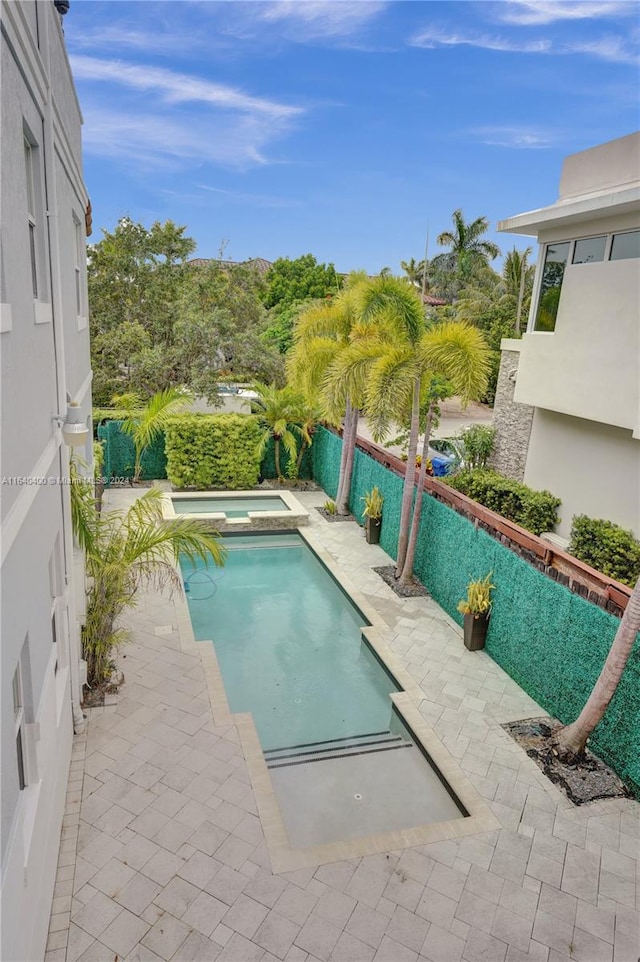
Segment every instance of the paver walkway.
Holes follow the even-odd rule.
[[[352,523],[328,523],[311,510],[314,533],[389,625],[387,641],[425,692],[419,709],[499,818],[501,831],[273,875],[236,728],[214,726],[200,656],[182,651],[172,600],[148,594],[130,618],[134,637],[120,660],[127,679],[114,705],[90,711],[86,735],[76,736],[46,962],[216,962],[426,962],[564,962],[637,962],[640,952],[638,861],[640,842],[640,805],[628,799],[574,808],[500,728],[499,723],[543,712],[486,654],[465,651],[458,626],[430,599],[399,600],[370,568],[389,561],[380,548],[366,545],[360,529]],[[322,492],[300,495],[306,507],[325,501]]]

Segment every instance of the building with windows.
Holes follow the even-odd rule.
[[[82,176],[81,119],[60,25],[67,1],[1,2],[1,255],[0,282],[1,445],[0,452],[1,643],[2,811],[1,859],[2,959],[33,961],[44,956],[59,848],[74,725],[82,726],[79,628],[84,594],[82,562],[75,556],[70,522],[69,441],[80,442],[79,455],[90,461],[90,373],[85,244],[85,216],[88,200]]]
[[[528,438],[523,457],[525,483],[537,489],[547,488],[562,499],[560,535],[568,538],[573,514],[584,514],[613,521],[640,536],[640,134],[636,133],[567,157],[563,166],[558,200],[550,206],[518,215],[498,223],[499,230],[536,237],[540,246],[528,328],[522,340],[502,342],[512,361],[513,400],[522,407]]]

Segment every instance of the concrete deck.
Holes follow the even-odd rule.
[[[312,507],[326,500],[322,492],[297,495],[310,512],[310,530],[389,627],[384,640],[420,690],[419,711],[498,820],[500,829],[274,874],[239,733],[247,716],[214,717],[210,696],[211,658],[182,642],[175,603],[166,597],[148,594],[128,617],[134,637],[119,659],[127,679],[114,704],[89,711],[87,732],[75,739],[46,962],[255,962],[525,962],[637,962],[640,945],[639,879],[640,805],[630,800],[614,800],[577,808],[567,801],[500,727],[500,723],[543,712],[485,653],[465,651],[458,626],[429,598],[399,600],[370,568],[389,561],[380,548],[368,545],[355,523],[327,523]],[[111,503],[130,501],[131,492],[112,492]]]

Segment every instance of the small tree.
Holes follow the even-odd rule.
[[[83,654],[88,666],[87,674],[89,687],[100,687],[109,681],[113,668],[113,650],[128,639],[127,631],[118,623],[123,612],[134,605],[139,588],[146,586],[178,588],[182,582],[176,565],[181,554],[194,564],[199,559],[223,565],[225,552],[216,536],[199,521],[185,518],[163,521],[161,503],[162,493],[156,489],[147,490],[126,512],[113,511],[97,513],[89,482],[83,483],[72,464],[71,500],[73,531],[79,546],[84,550],[89,584],[86,621],[82,632]]]
[[[463,430],[460,436],[464,446],[464,453],[465,467],[469,469],[485,468],[493,450],[495,438],[495,428],[490,425],[474,424]]]
[[[264,457],[269,441],[273,439],[276,474],[279,481],[283,481],[280,457],[281,443],[287,453],[290,465],[296,465],[297,449],[297,441],[296,436],[302,402],[301,397],[290,387],[280,388],[259,383],[253,386],[259,397],[252,401],[252,408],[259,417],[262,434],[256,449],[256,455],[261,462]]]
[[[146,449],[150,446],[166,425],[169,418],[183,411],[194,400],[191,392],[181,388],[169,388],[153,395],[145,405],[139,395],[132,393],[116,396],[112,402],[126,412],[126,416],[121,425],[121,430],[132,438],[135,449],[135,462],[133,482],[139,483],[141,473],[141,459]]]

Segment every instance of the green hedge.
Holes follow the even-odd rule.
[[[470,471],[462,471],[457,475],[444,479],[450,486],[483,505],[537,535],[552,530],[559,520],[557,511],[562,501],[547,491],[536,491],[519,482],[505,477],[487,469],[477,469]]]
[[[111,479],[132,478],[134,473],[135,461],[135,449],[132,438],[121,431],[121,420],[107,420],[97,426],[97,433],[98,439],[105,442],[104,449],[103,476],[107,479],[106,484],[110,483]],[[142,455],[141,464],[141,479],[148,480],[166,477],[166,469],[167,461],[164,435],[160,434]]]
[[[257,484],[260,471],[260,465],[255,454],[260,432],[257,417],[235,414],[204,416],[193,415],[176,416],[169,421],[166,428],[167,476],[174,486],[202,489],[221,488],[240,490],[250,488]]]
[[[569,549],[571,554],[612,578],[633,587],[640,576],[640,541],[635,538],[632,531],[628,531],[609,521],[602,519],[592,519],[585,515],[578,515],[573,517]]]
[[[618,619],[548,578],[461,515],[425,494],[414,572],[436,600],[459,625],[463,621],[455,606],[466,594],[467,583],[492,571],[492,581],[497,585],[487,639],[487,651],[545,710],[565,723],[574,720],[584,704],[598,676],[619,625]],[[593,733],[590,747],[619,773],[640,797],[640,638],[633,650],[616,693],[604,717]],[[396,557],[403,480],[363,453],[356,450],[350,507],[356,516],[362,518],[362,495],[376,484],[385,498],[380,544],[389,555]],[[319,428],[313,447],[314,477],[332,498],[336,494],[342,441],[335,434]]]

